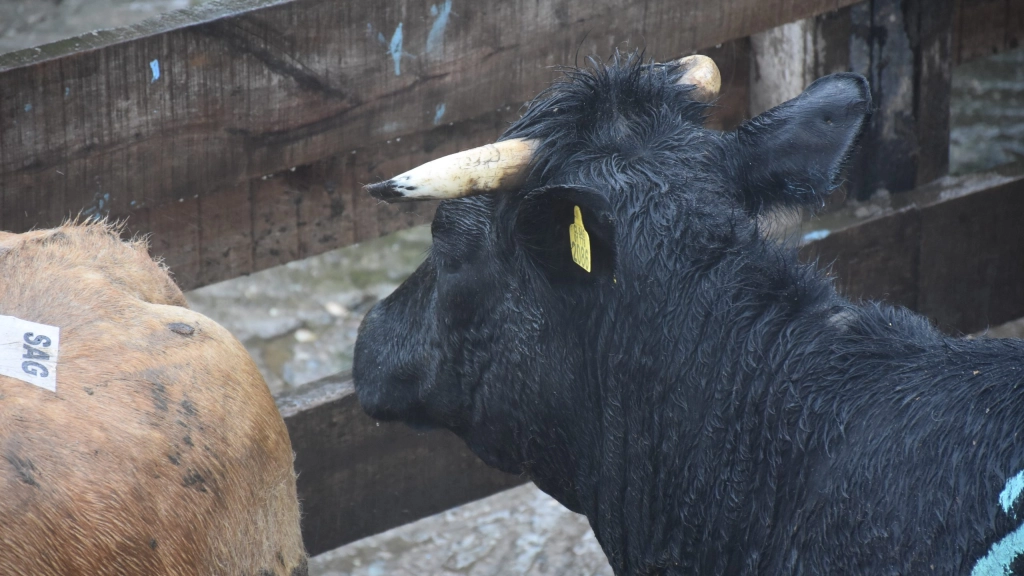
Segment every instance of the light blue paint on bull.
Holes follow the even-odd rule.
[[[30,112],[33,108],[32,104],[28,103],[30,104],[25,104],[24,109],[25,112]]]
[[[70,95],[70,87],[66,87],[64,92],[64,96],[67,97]]]
[[[446,111],[446,107],[445,103],[441,103],[436,107],[435,114],[433,121],[433,125],[439,125]]]
[[[1020,526],[1014,531],[993,545],[987,554],[976,563],[970,576],[1010,576],[1012,563],[1024,552],[1024,526]],[[1013,505],[1024,491],[1024,470],[1007,481],[1005,486],[999,496],[999,503],[1006,514],[1012,514]]]
[[[1013,506],[1024,490],[1024,471],[1021,471],[1015,476],[1009,479],[999,497],[1000,504],[1006,514],[1011,515],[1015,518],[1017,516],[1012,511]]]
[[[1010,576],[1012,563],[1024,550],[1024,526],[1022,526],[992,546],[988,554],[977,562],[970,576]]]
[[[442,49],[444,33],[450,16],[452,5],[452,0],[446,0],[439,9],[437,5],[432,5],[430,12],[435,18],[434,22],[429,32],[426,45],[426,49],[427,53],[433,53]]]
[[[806,233],[802,238],[802,242],[809,242],[823,239],[829,236],[831,231],[827,230],[817,230],[810,232]]]
[[[393,35],[390,43],[388,52],[392,57],[394,64],[395,72],[396,76],[400,74],[400,63],[402,54],[403,40],[402,28],[403,24],[400,22]]]
[[[149,64],[152,74],[151,84],[155,82],[160,78],[160,65],[158,60],[154,59]]]

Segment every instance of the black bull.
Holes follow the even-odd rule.
[[[725,134],[702,128],[708,105],[694,101],[672,67],[646,65],[633,56],[569,75],[537,98],[503,137],[540,141],[526,180],[512,192],[444,201],[433,222],[433,249],[415,274],[366,316],[356,345],[355,386],[362,406],[374,417],[449,428],[489,465],[528,477],[570,509],[586,515],[617,574],[1007,574],[1024,567],[1023,476],[1024,389],[1024,345],[1019,341],[972,341],[945,337],[907,309],[845,300],[819,270],[797,262],[793,250],[765,240],[756,217],[772,207],[815,205],[841,183],[842,171],[871,110],[868,86],[860,75],[843,74],[822,78],[794,99]],[[574,263],[569,234],[576,207],[590,240],[591,272]]]

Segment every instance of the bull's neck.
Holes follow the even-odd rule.
[[[617,314],[630,310],[631,318],[594,337],[602,341],[607,365],[600,373],[601,382],[580,383],[585,387],[599,386],[602,404],[594,409],[594,419],[577,438],[579,453],[593,455],[577,467],[575,483],[579,507],[588,517],[617,574],[644,573],[653,566],[665,566],[652,574],[741,572],[744,551],[769,536],[750,519],[773,514],[775,493],[765,488],[788,481],[777,468],[793,457],[792,451],[768,441],[766,431],[799,434],[799,414],[787,411],[785,364],[794,355],[786,341],[786,330],[820,330],[823,307],[840,302],[831,290],[809,285],[816,295],[750,294],[757,279],[743,278],[707,283],[708,277],[694,277],[689,284],[698,288],[666,294],[662,300],[647,298],[642,306],[623,305]],[[803,349],[800,353],[828,355],[824,341],[819,351]],[[793,299],[805,299],[804,305],[793,305]],[[699,286],[718,285],[714,291]]]

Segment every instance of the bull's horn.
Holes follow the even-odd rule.
[[[717,96],[721,87],[721,76],[718,68],[712,59],[703,55],[691,55],[678,60],[675,63],[683,74],[677,84],[688,84],[696,86],[691,96],[696,100],[703,102],[709,102]]]
[[[524,139],[510,139],[453,154],[431,161],[386,181],[365,186],[366,190],[375,198],[389,202],[408,200],[448,199],[504,190],[521,183],[537,145],[536,141]]]

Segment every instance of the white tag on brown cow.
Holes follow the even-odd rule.
[[[58,327],[36,323],[9,316],[0,315],[0,375],[11,377],[40,387],[55,392],[56,387],[59,335],[60,331]]]

